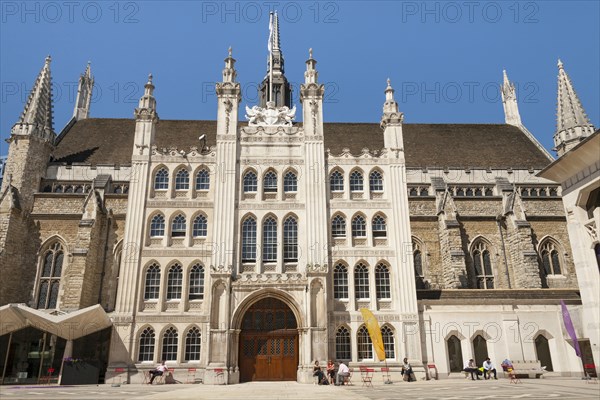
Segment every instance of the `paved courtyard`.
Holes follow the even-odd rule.
[[[406,383],[401,381],[387,386],[376,381],[373,388],[362,387],[360,381],[349,387],[320,386],[290,382],[277,383],[273,382],[258,382],[224,386],[194,385],[124,385],[120,387],[105,385],[60,387],[54,386],[0,386],[0,399],[33,399],[56,400],[62,399],[85,400],[99,399],[116,400],[158,399],[163,400],[214,399],[233,400],[276,399],[337,400],[366,399],[381,400],[406,398],[412,400],[441,399],[445,400],[456,399],[547,399],[551,398],[570,399],[600,399],[600,385],[587,383],[578,379],[553,379],[523,380],[522,384],[514,385],[505,380],[475,382],[457,379]]]

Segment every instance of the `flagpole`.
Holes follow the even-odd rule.
[[[273,101],[272,97],[273,87],[273,53],[271,49],[270,54],[270,68],[269,87],[269,101]]]

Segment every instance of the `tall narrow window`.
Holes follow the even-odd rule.
[[[355,237],[366,237],[366,223],[364,217],[363,217],[359,215],[352,220],[352,236]]]
[[[386,222],[385,218],[379,215],[378,215],[373,218],[372,224],[373,236],[374,237],[386,237],[387,235]]]
[[[389,268],[384,264],[378,264],[375,269],[375,275],[376,293],[377,299],[391,299],[390,281]]]
[[[64,252],[61,245],[57,242],[48,248],[44,254],[42,269],[38,286],[37,309],[53,309],[57,306],[60,283],[64,258]]]
[[[332,235],[334,238],[339,237],[345,237],[346,235],[346,223],[344,217],[340,216],[341,215],[336,215],[332,220]]]
[[[205,216],[203,215],[199,215],[194,219],[193,228],[193,237],[206,237],[207,235],[207,220]]]
[[[373,192],[379,192],[383,191],[383,178],[380,172],[378,171],[373,171],[370,175],[369,179],[370,191]]]
[[[479,241],[473,248],[472,254],[474,266],[476,283],[478,289],[494,289],[494,279],[491,262],[490,253],[483,241]]]
[[[180,214],[173,219],[172,225],[171,236],[174,237],[184,237],[186,234],[186,219],[184,215]]]
[[[425,287],[423,269],[422,254],[420,249],[413,241],[413,259],[415,272],[416,286],[417,289],[424,289]]]
[[[197,173],[196,178],[196,182],[195,186],[196,190],[209,190],[210,186],[210,176],[209,171],[205,169],[202,169]]]
[[[141,362],[153,361],[154,357],[155,336],[155,332],[152,328],[148,327],[140,334],[139,345],[138,357],[138,361]]]
[[[160,266],[154,262],[153,264],[149,266],[146,272],[144,299],[149,300],[158,299],[160,290]]]
[[[186,336],[185,353],[185,361],[199,361],[201,352],[201,331],[196,327],[192,327],[188,332]]]
[[[257,227],[256,220],[250,216],[249,218],[245,219],[242,225],[242,262],[255,262],[256,260],[257,231]]]
[[[180,169],[177,173],[175,179],[175,189],[178,190],[185,190],[189,189],[189,172],[185,169]]]
[[[353,171],[350,176],[350,190],[353,191],[363,191],[363,176],[361,172],[359,171]]]
[[[247,172],[244,176],[243,183],[243,190],[245,193],[252,192],[256,192],[257,190],[257,177],[255,173],[251,171]]]
[[[333,276],[334,292],[334,299],[348,299],[348,270],[346,266],[342,264],[335,265]]]
[[[395,359],[395,349],[394,332],[389,326],[385,325],[381,329],[382,339],[384,347],[386,359]]]
[[[283,228],[284,254],[284,262],[298,262],[298,226],[297,222],[295,218],[290,216],[285,220]]]
[[[369,276],[368,267],[361,263],[356,265],[354,272],[355,292],[356,299],[369,299]]]
[[[263,189],[265,193],[268,193],[277,192],[277,175],[272,171],[270,171],[265,174],[263,182]]]
[[[163,215],[161,214],[156,214],[151,221],[150,230],[150,236],[153,237],[160,237],[164,236],[165,226],[165,220]]]
[[[199,300],[204,298],[204,267],[200,264],[196,264],[190,269],[189,288],[189,300]]]
[[[372,342],[367,329],[363,324],[357,332],[357,343],[358,357],[358,361],[367,360],[373,359]]]
[[[169,174],[167,169],[166,168],[162,168],[157,171],[157,172],[155,176],[154,183],[154,189],[157,190],[164,190],[168,189],[169,178]]]
[[[178,264],[174,264],[169,270],[167,280],[167,300],[172,300],[181,299],[182,290],[183,272],[182,267]]]
[[[178,336],[178,331],[173,327],[169,327],[165,332],[163,337],[162,346],[162,355],[161,359],[165,361],[177,361]]]
[[[289,192],[297,192],[297,178],[296,174],[290,171],[285,174],[284,179],[284,192],[288,193]]]
[[[454,334],[447,339],[447,346],[449,361],[450,368],[450,372],[461,372],[464,366],[463,364],[462,349],[461,342]]]
[[[330,176],[330,188],[331,192],[343,192],[344,188],[344,179],[342,174],[338,171],[334,171]]]
[[[544,271],[546,275],[561,275],[561,266],[559,253],[556,245],[552,240],[547,240],[541,247],[541,252],[543,267]]]
[[[343,326],[337,329],[336,335],[335,342],[336,359],[341,360],[351,360],[351,344],[350,333],[346,327]]]
[[[476,365],[482,365],[484,361],[488,358],[488,352],[486,339],[482,335],[477,335],[473,340],[473,346]]]
[[[263,226],[263,247],[262,256],[264,262],[275,262],[277,259],[277,221],[273,218],[269,217],[264,221]]]

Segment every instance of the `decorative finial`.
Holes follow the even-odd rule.
[[[148,76],[148,80],[147,84],[152,85],[153,76],[151,72]]]
[[[309,48],[309,59],[313,59],[313,49],[311,48]]]
[[[390,87],[391,87],[391,82],[390,78],[387,78],[387,86]]]
[[[229,46],[228,51],[228,56],[231,57],[232,57],[232,48],[233,47]]]
[[[560,61],[560,57],[558,60],[558,64],[557,65],[559,69],[563,69],[563,64],[561,60]]]
[[[47,64],[51,64],[50,63],[52,59],[50,55],[48,55],[45,60],[46,65]]]

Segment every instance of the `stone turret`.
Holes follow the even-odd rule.
[[[394,97],[394,89],[392,88],[390,79],[388,77],[385,93],[386,99],[383,108],[383,115],[381,121],[381,126],[384,130],[384,142],[385,148],[392,149],[402,149],[403,145],[402,130],[402,124],[404,116],[402,112],[399,111],[399,107]]]
[[[506,71],[507,70],[503,70],[503,83],[501,87],[501,93],[505,117],[506,124],[517,126],[521,126],[522,124],[517,101],[515,85],[509,81]]]
[[[73,117],[76,120],[80,120],[89,118],[90,107],[91,103],[93,89],[94,83],[94,79],[91,73],[91,66],[89,61],[88,63],[85,72],[80,76],[77,97],[74,110]]]

